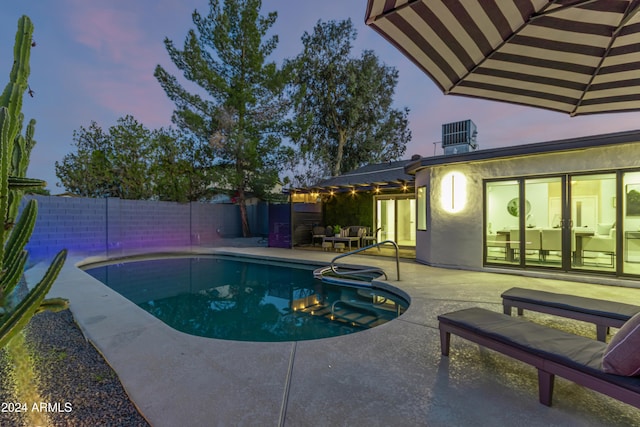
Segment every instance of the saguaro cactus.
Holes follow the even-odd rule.
[[[44,300],[66,259],[66,249],[57,254],[43,277],[19,303],[13,305],[9,297],[20,281],[26,264],[28,254],[25,249],[33,231],[37,215],[37,203],[34,199],[28,202],[19,219],[16,221],[21,196],[25,190],[44,187],[46,183],[40,180],[25,178],[30,152],[34,144],[33,135],[35,121],[31,120],[26,131],[26,137],[21,135],[24,117],[21,111],[23,96],[28,87],[28,79],[30,72],[29,58],[32,45],[33,24],[27,16],[19,18],[14,49],[14,59],[9,82],[0,98],[0,216],[4,223],[0,225],[0,348],[5,346],[28,322],[36,312],[44,310],[57,310],[66,308],[68,302],[60,299]]]

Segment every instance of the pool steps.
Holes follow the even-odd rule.
[[[383,316],[379,313],[372,310],[350,304],[344,301],[336,301],[330,306],[318,304],[297,310],[299,313],[303,313],[311,315],[315,317],[323,317],[330,321],[347,323],[351,325],[365,329],[371,328],[387,322],[391,319],[389,315]],[[339,307],[337,303],[341,303],[342,307]]]

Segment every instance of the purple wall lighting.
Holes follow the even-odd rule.
[[[69,252],[88,256],[97,255],[120,256],[149,249],[177,248],[195,246],[213,246],[221,239],[217,230],[224,230],[226,237],[241,237],[241,230],[238,206],[229,204],[189,203],[183,204],[171,202],[122,200],[117,198],[99,199],[28,195],[24,198],[22,206],[30,199],[36,199],[39,207],[35,228],[26,249],[30,252],[30,264],[51,258],[62,249],[67,248]],[[254,230],[260,230],[259,224],[250,224]],[[257,205],[248,207],[257,210]]]

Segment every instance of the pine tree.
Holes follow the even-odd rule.
[[[250,236],[246,207],[246,198],[249,190],[260,196],[269,191],[277,183],[278,173],[292,156],[291,150],[281,146],[281,133],[287,106],[284,96],[286,78],[276,64],[267,60],[278,44],[278,39],[275,35],[265,40],[266,35],[278,16],[274,11],[266,16],[260,15],[261,0],[210,0],[208,15],[204,16],[196,11],[192,15],[196,29],[188,31],[183,50],[177,49],[171,40],[165,38],[165,45],[172,61],[183,73],[185,78],[197,84],[202,90],[191,94],[159,64],[156,68],[155,75],[168,96],[176,105],[172,120],[176,125],[202,143],[208,143],[214,154],[214,185],[232,190],[240,208],[243,236]]]

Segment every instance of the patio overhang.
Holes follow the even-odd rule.
[[[326,179],[312,186],[306,187],[294,187],[285,191],[292,195],[311,195],[317,197],[324,195],[331,195],[343,193],[371,192],[375,194],[390,193],[410,193],[414,191],[414,177],[405,172],[405,168],[412,160],[404,160],[402,161],[368,165],[342,175]]]

